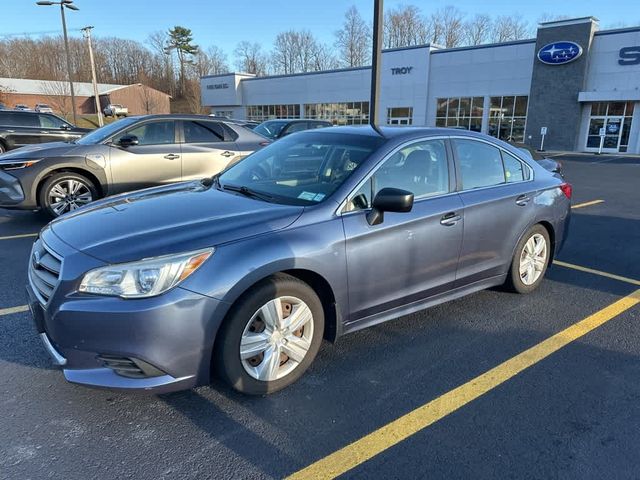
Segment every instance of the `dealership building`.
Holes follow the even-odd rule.
[[[382,123],[390,125],[443,126],[472,129],[507,140],[523,141],[539,148],[544,137],[544,149],[597,151],[602,142],[603,152],[640,153],[640,27],[599,31],[597,18],[588,17],[541,23],[534,39],[469,47],[449,48],[427,45],[383,50],[382,61],[380,110]],[[202,104],[218,115],[261,121],[274,118],[296,118],[327,119],[338,125],[364,124],[368,122],[371,67],[360,67],[309,73],[260,77],[243,73],[206,76],[201,79]]]

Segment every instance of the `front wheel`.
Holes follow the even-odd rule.
[[[75,210],[97,199],[98,195],[96,187],[90,180],[83,176],[72,172],[62,172],[53,175],[44,182],[40,191],[39,201],[42,208],[48,215],[55,218],[61,215]]]
[[[551,246],[548,232],[543,226],[538,224],[533,226],[521,239],[516,248],[507,280],[506,284],[509,289],[518,293],[530,293],[538,287],[542,280],[547,269],[551,254]]]
[[[249,394],[263,394],[272,393],[288,386],[300,378],[313,361],[321,345],[324,328],[324,314],[322,304],[316,293],[305,283],[294,277],[279,273],[257,284],[236,303],[219,332],[213,359],[213,366],[220,377],[238,391]]]

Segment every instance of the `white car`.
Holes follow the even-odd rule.
[[[36,112],[43,113],[53,113],[53,109],[50,106],[46,104],[36,104],[35,109]]]
[[[31,109],[25,104],[16,104],[14,108],[14,110],[23,111],[28,111]]]
[[[109,104],[103,111],[104,115],[108,117],[112,116],[117,117],[124,116],[125,118],[128,114],[128,108],[127,108],[120,104]]]

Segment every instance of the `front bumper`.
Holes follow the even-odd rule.
[[[0,207],[17,208],[26,208],[21,205],[25,200],[25,197],[23,189],[19,179],[0,169]]]
[[[211,354],[216,333],[220,322],[226,312],[226,306],[223,302],[179,288],[158,297],[131,301],[118,298],[70,294],[57,303],[58,293],[43,308],[31,286],[27,285],[29,301],[38,333],[54,363],[62,368],[66,379],[70,382],[92,387],[146,391],[161,393],[186,389],[209,383]],[[134,378],[123,375],[103,361],[103,357],[133,359],[151,367],[155,374]]]

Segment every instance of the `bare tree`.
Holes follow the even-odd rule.
[[[336,40],[335,45],[338,49],[341,64],[347,67],[356,67],[366,65],[370,62],[371,44],[371,28],[361,17],[356,7],[352,5],[345,14],[345,20],[341,29],[335,32]]]
[[[473,18],[465,23],[464,28],[464,34],[465,42],[469,45],[478,45],[486,43],[490,37],[492,29],[492,22],[490,16],[485,14],[476,14]]]
[[[319,44],[315,53],[314,60],[313,71],[319,71],[335,69],[340,67],[340,62],[334,54],[331,48],[323,44]]]
[[[58,112],[67,120],[72,114],[72,108],[69,84],[64,81],[45,81],[41,83],[42,90],[46,97],[48,102],[54,110]]]
[[[426,21],[421,17],[421,11],[415,6],[410,5],[398,7],[385,12],[384,27],[384,38],[383,43],[386,48],[392,48],[415,45],[426,43],[428,38]]]
[[[195,79],[188,79],[185,83],[185,87],[184,98],[190,113],[201,114],[208,113],[208,110],[202,106],[201,95],[201,89],[199,80]]]
[[[464,14],[454,6],[448,6],[438,12],[437,15],[442,26],[442,39],[445,47],[450,48],[460,46],[464,39]]]
[[[517,15],[504,15],[496,18],[493,27],[491,40],[495,43],[499,43],[503,42],[523,39],[529,37],[531,33],[527,22]]]
[[[265,75],[267,72],[267,56],[262,51],[260,44],[256,42],[252,43],[247,41],[241,41],[234,51],[236,58],[236,65],[241,71],[259,76]]]

